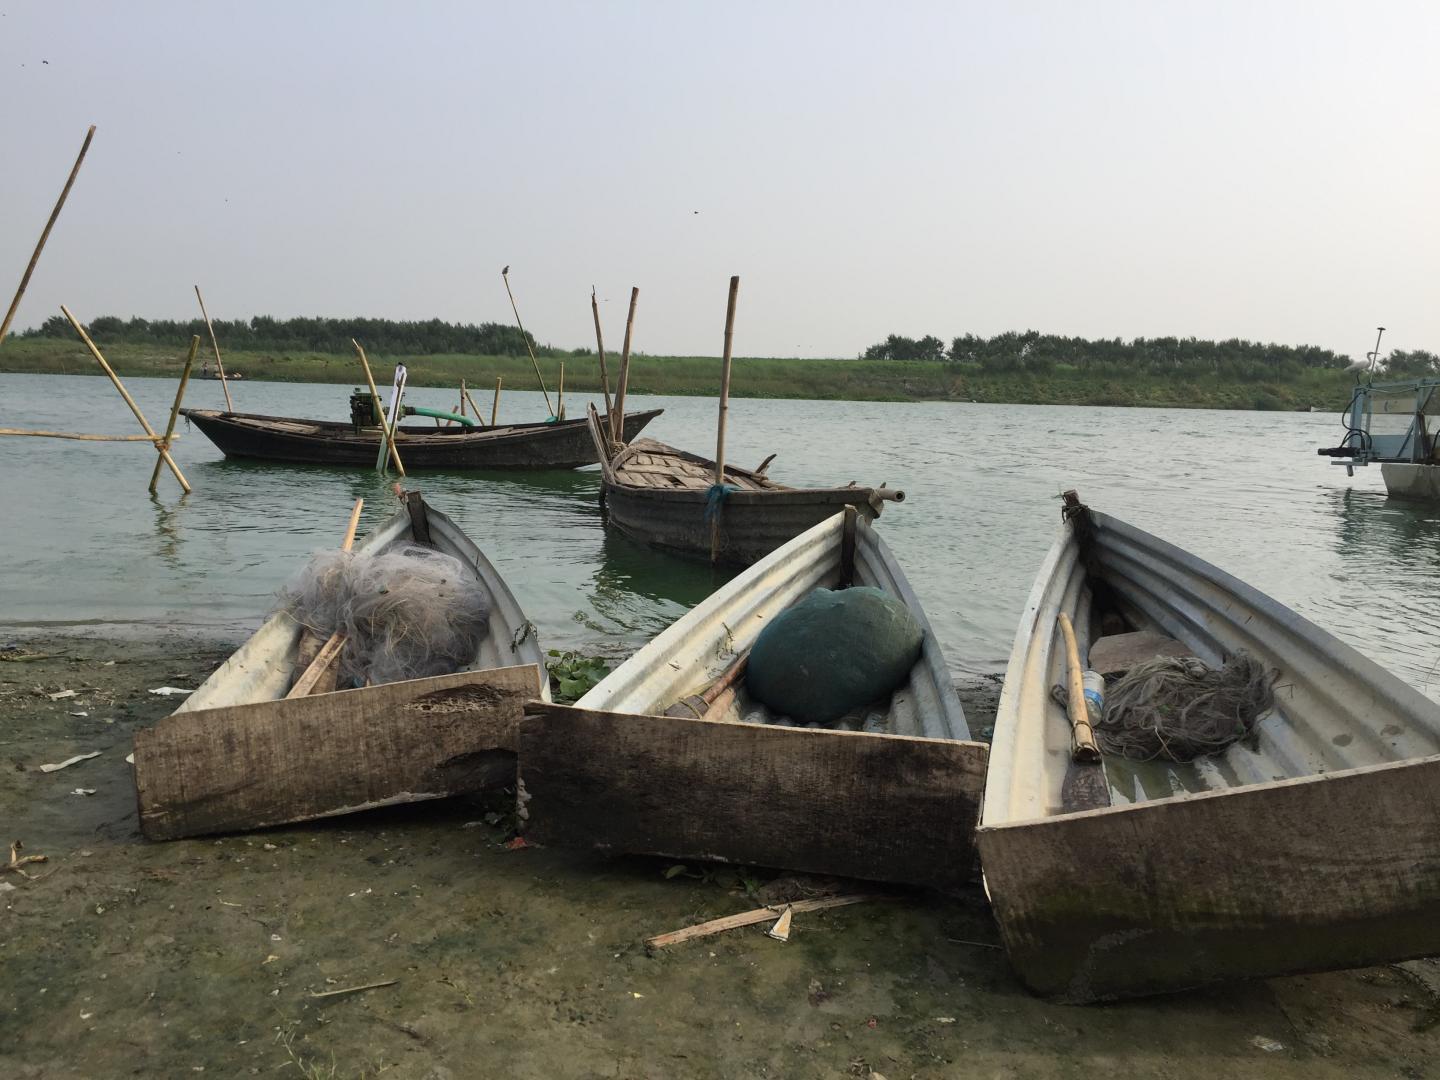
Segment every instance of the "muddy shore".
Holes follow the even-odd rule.
[[[504,808],[465,802],[425,805],[250,835],[154,845],[138,836],[129,754],[134,730],[170,712],[177,700],[149,693],[158,686],[194,687],[233,646],[178,637],[141,642],[34,636],[13,643],[40,658],[0,662],[0,818],[10,839],[49,860],[0,877],[0,1075],[11,1077],[183,1076],[450,1077],[1113,1077],[1425,1077],[1437,1074],[1439,1003],[1414,968],[1388,967],[1240,984],[1153,1000],[1079,1009],[1033,999],[1009,972],[981,891],[954,900],[924,893],[798,917],[785,945],[751,927],[651,955],[641,943],[647,936],[756,906],[745,889],[777,888],[776,874],[691,866],[672,878],[663,860],[590,858],[544,849],[508,850]],[[998,684],[986,679],[962,689],[973,728],[987,729]],[[94,750],[100,755],[48,774],[39,767]],[[325,998],[312,995],[392,979],[393,985]]]

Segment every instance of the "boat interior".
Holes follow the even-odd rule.
[[[1110,754],[1103,759],[1112,806],[1126,806],[1389,763],[1440,753],[1440,707],[1342,642],[1269,597],[1189,553],[1119,521],[1084,510],[1085,526],[1067,522],[1047,557],[1022,617],[1000,702],[987,780],[983,820],[986,827],[1032,821],[1067,813],[1060,794],[1071,764],[1071,727],[1065,710],[1050,692],[1065,681],[1064,651],[1056,619],[1062,610],[1071,616],[1083,666],[1090,667],[1096,641],[1146,631],[1158,647],[1148,654],[1194,655],[1214,668],[1242,649],[1275,671],[1275,704],[1249,735],[1220,754],[1186,763],[1130,760]]]
[[[969,731],[935,635],[902,571],[867,520],[853,513],[853,545],[846,546],[846,513],[837,513],[765,557],[685,615],[618,668],[578,703],[578,707],[615,712],[658,715],[688,696],[700,693],[747,651],[769,620],[819,587],[833,589],[848,585],[875,586],[901,599],[924,629],[924,649],[907,682],[889,701],[853,712],[828,728],[968,741]],[[736,694],[716,700],[724,704],[704,714],[704,719],[792,725],[749,698],[740,681]]]

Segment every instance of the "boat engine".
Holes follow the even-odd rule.
[[[357,434],[364,428],[377,426],[380,422],[377,412],[373,395],[356,387],[350,396],[351,422]]]

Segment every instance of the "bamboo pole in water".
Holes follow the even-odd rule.
[[[733,331],[739,283],[739,276],[731,277],[727,306],[717,427],[717,443],[714,484],[720,488],[724,482],[725,441],[728,412],[728,401],[731,376]],[[723,500],[714,503],[714,511],[711,517],[711,561],[715,562],[719,553],[719,538]],[[724,492],[715,492],[716,497]]]
[[[559,371],[557,388],[556,409],[556,420],[564,420],[563,392],[564,386],[564,361],[562,360],[559,365]]]
[[[479,426],[483,426],[483,414],[480,408],[475,401],[466,388],[463,394],[469,405],[470,410]]]
[[[63,189],[46,223],[4,319],[0,324],[0,344],[4,341],[52,229],[77,177],[96,130],[95,126],[91,125]]]
[[[638,287],[633,287],[628,311],[615,404],[615,410],[611,417],[611,442],[623,442],[623,427],[625,400],[627,389],[633,325],[638,298]]]
[[[556,415],[550,404],[548,393],[529,337],[524,330],[515,300],[508,281],[508,265],[502,272],[502,277],[523,339],[525,343],[541,389],[544,396],[547,410],[552,417]]]
[[[601,376],[603,397],[605,405],[605,415],[609,418],[611,411],[611,397],[601,324],[598,308],[598,302],[594,288],[592,285],[592,311],[596,333],[599,368]]]
[[[497,376],[492,407],[490,426],[493,427],[496,425],[496,420],[498,413],[498,403],[500,399],[503,377]]]
[[[717,446],[715,468],[715,484],[723,484],[724,478],[725,442],[732,363],[732,346],[739,280],[738,276],[732,276],[730,281],[724,339],[717,433]]]
[[[217,374],[221,382],[227,406],[227,412],[233,412],[233,406],[221,355],[215,333],[198,286],[194,287],[202,312],[211,341],[217,365]]]
[[[381,440],[388,448],[391,460],[395,465],[400,476],[404,477],[406,474],[393,441],[389,438],[387,425],[380,404],[380,398],[365,352],[356,340],[352,338],[352,344],[356,350],[363,368],[372,397],[372,418],[377,410],[381,421]]]
[[[95,358],[127,404],[145,432],[151,439],[156,441],[158,451],[186,493],[193,490],[166,448],[160,444],[160,437],[151,426],[119,378],[81,325],[66,306],[61,305],[61,310],[91,354]]]
[[[200,343],[199,335],[194,335],[192,339],[168,422],[163,442],[156,449],[170,449],[178,416]],[[152,474],[148,490],[153,494],[156,492],[162,463],[162,459],[158,455]]]
[[[160,436],[136,435],[110,435],[7,428],[0,428],[0,436],[24,436],[56,438],[69,440],[115,442],[145,442],[156,445],[164,441]]]

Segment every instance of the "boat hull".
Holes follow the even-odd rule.
[[[1391,496],[1440,502],[1440,466],[1425,464],[1397,463],[1382,463],[1381,470],[1387,493]]]
[[[883,504],[869,489],[790,489],[730,492],[718,511],[712,513],[705,491],[672,491],[639,488],[606,482],[603,494],[607,522],[626,536],[643,543],[687,555],[703,557],[719,563],[744,566],[752,564],[851,505],[869,520],[878,515]],[[718,533],[712,538],[712,522],[718,518]]]
[[[1173,991],[1227,979],[1272,976],[1401,960],[1440,952],[1440,707],[1287,607],[1179,548],[1103,515],[1092,514],[1094,540],[1084,557],[1068,525],[1047,558],[1021,619],[997,715],[982,821],[977,837],[987,888],[1010,959],[1026,984],[1046,997],[1082,1002]],[[1242,648],[1279,672],[1275,708],[1248,739],[1194,765],[1134,764],[1107,757],[1112,806],[1066,813],[1061,795],[1069,758],[1069,723],[1049,692],[1064,670],[1054,626],[1058,612],[1069,613],[1088,651],[1092,597],[1103,588],[1134,628],[1161,631],[1213,665]]]
[[[404,425],[396,442],[406,472],[417,470],[523,469],[550,470],[578,468],[597,463],[598,457],[584,419],[551,423],[524,424],[477,431]],[[379,451],[378,431],[356,433],[350,424],[201,410],[184,410],[185,415],[228,457],[256,459],[290,463],[374,467]],[[627,414],[624,425],[627,437],[634,437],[663,410]]]
[[[527,810],[526,836],[544,844],[780,867],[809,872],[959,889],[974,881],[974,831],[987,747],[970,741],[964,715],[933,631],[898,565],[868,522],[855,522],[853,583],[880,588],[903,601],[924,628],[924,649],[907,682],[891,699],[883,731],[800,728],[734,720],[755,715],[736,706],[723,709],[719,718],[657,715],[687,695],[697,692],[748,648],[771,618],[819,587],[834,587],[844,578],[845,515],[839,513],[780,548],[721,588],[610,674],[573,706],[533,706],[521,727],[520,763]]]

